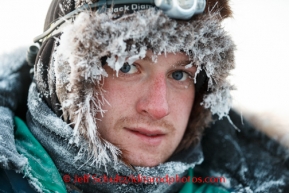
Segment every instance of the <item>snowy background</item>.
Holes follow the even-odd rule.
[[[232,92],[234,99],[234,106],[240,110],[243,114],[251,119],[257,120],[259,126],[263,128],[265,132],[289,146],[289,51],[289,0],[276,0],[272,1],[266,0],[231,0],[231,6],[234,12],[234,17],[225,21],[224,26],[232,36],[237,46],[236,57],[236,68],[229,79],[236,85],[237,90]],[[0,53],[8,52],[20,46],[30,45],[34,37],[42,33],[45,16],[51,0],[10,0],[8,1],[2,1],[0,5]]]

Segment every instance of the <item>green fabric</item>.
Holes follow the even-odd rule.
[[[210,184],[196,184],[191,181],[189,182],[187,182],[182,188],[179,193],[229,193],[228,191],[220,187],[214,186]],[[189,174],[191,180],[193,177],[193,172],[192,168],[189,169]]]
[[[50,157],[45,150],[41,145],[35,138],[31,133],[25,123],[19,118],[15,117],[14,121],[16,126],[15,133],[15,140],[17,151],[21,154],[25,156],[28,160],[29,165],[24,169],[24,173],[30,180],[34,184],[40,188],[43,192],[48,193],[53,192],[66,193],[66,189],[61,177],[56,167]]]

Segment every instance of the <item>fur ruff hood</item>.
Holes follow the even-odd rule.
[[[93,11],[81,12],[75,20],[66,22],[63,32],[58,38],[48,40],[40,51],[35,69],[35,78],[38,88],[47,102],[57,113],[62,115],[65,121],[72,124],[74,131],[70,143],[78,145],[81,135],[88,141],[89,147],[87,151],[95,164],[105,164],[112,159],[117,160],[121,153],[118,148],[100,137],[95,117],[98,112],[103,116],[105,112],[101,105],[108,102],[103,96],[101,81],[107,75],[102,66],[104,57],[109,66],[117,71],[121,68],[124,62],[132,63],[137,60],[145,57],[146,52],[149,48],[155,56],[164,53],[177,52],[181,51],[187,54],[197,69],[194,81],[197,83],[199,73],[205,72],[207,78],[196,98],[187,130],[179,148],[181,149],[199,141],[203,128],[209,123],[211,114],[217,114],[220,118],[227,117],[231,104],[230,90],[234,87],[225,79],[229,74],[230,70],[234,68],[234,43],[221,26],[222,15],[221,10],[213,7],[207,14],[203,14],[189,21],[180,21],[171,19],[162,12],[153,8],[126,15],[116,19],[112,12],[100,13]],[[53,50],[47,66],[44,56],[45,49]],[[58,106],[53,105],[54,101],[59,101]]]

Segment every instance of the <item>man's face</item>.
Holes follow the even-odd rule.
[[[104,79],[103,89],[107,92],[104,93],[105,98],[111,105],[105,104],[102,109],[107,110],[103,117],[98,116],[97,118],[102,120],[97,122],[101,136],[121,149],[124,157],[130,164],[137,166],[155,166],[166,161],[176,149],[180,142],[186,129],[193,103],[195,94],[194,86],[192,78],[196,70],[195,67],[186,68],[185,66],[190,63],[188,56],[182,53],[173,54],[173,53],[158,55],[156,63],[152,62],[152,54],[149,50],[146,56],[143,60],[138,60],[132,65],[125,64],[117,75],[110,67],[104,65],[109,77]]]

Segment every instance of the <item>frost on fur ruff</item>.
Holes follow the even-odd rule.
[[[122,16],[121,18],[115,19],[112,13],[84,12],[80,13],[74,21],[67,21],[68,23],[64,29],[59,41],[59,45],[54,52],[54,68],[56,79],[56,92],[62,106],[63,116],[66,121],[70,121],[74,126],[74,137],[72,141],[77,144],[81,135],[87,139],[91,150],[91,154],[95,163],[104,164],[110,160],[107,151],[116,161],[121,152],[118,148],[101,138],[97,126],[96,114],[100,113],[102,116],[105,111],[102,109],[102,105],[107,102],[103,97],[102,82],[103,77],[108,76],[102,66],[102,58],[107,58],[106,63],[117,72],[125,62],[131,64],[135,61],[144,57],[148,49],[152,51],[155,56],[164,53],[175,53],[181,51],[185,52],[197,67],[198,71],[203,70],[206,72],[209,82],[208,88],[210,92],[204,99],[203,104],[206,108],[210,108],[212,112],[220,117],[229,115],[228,114],[231,97],[229,91],[231,86],[225,79],[228,75],[230,70],[234,67],[234,57],[233,52],[235,47],[229,36],[225,32],[222,28],[217,14],[202,16],[197,20],[193,20],[186,22],[179,22],[169,18],[159,10],[149,9],[148,10],[136,12],[132,14]]]

